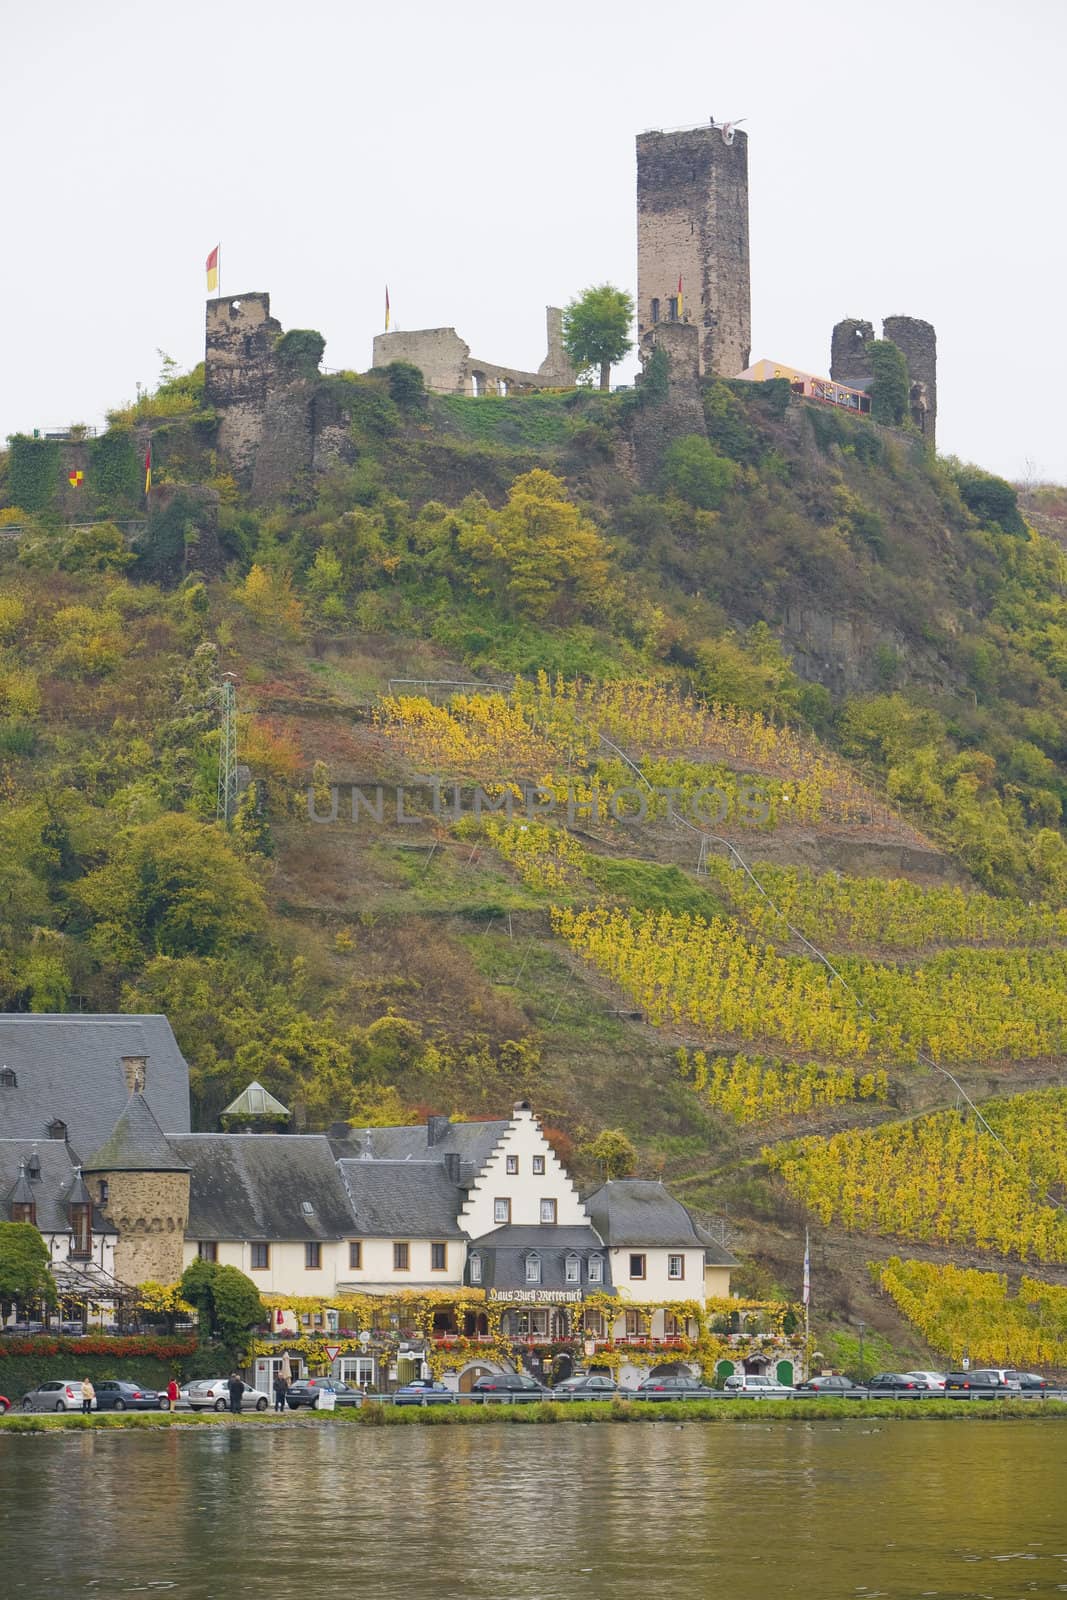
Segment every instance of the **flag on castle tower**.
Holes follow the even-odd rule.
[[[390,300],[388,287],[386,284],[385,293],[385,316],[384,323],[385,331],[388,332],[390,328]]]
[[[152,471],[152,451],[151,440],[150,437],[147,443],[144,463],[145,473],[145,492],[146,498],[149,494],[151,489]]]
[[[219,264],[220,246],[216,245],[207,257],[206,264],[207,288],[209,292],[218,290],[219,278]]]
[[[683,280],[681,274],[678,281],[677,300],[677,311],[678,319],[682,321],[683,309]]]

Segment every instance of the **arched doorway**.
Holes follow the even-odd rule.
[[[782,1359],[778,1361],[775,1369],[777,1381],[785,1385],[792,1386],[795,1380],[795,1370],[793,1360]]]
[[[736,1367],[734,1361],[724,1358],[718,1361],[715,1368],[715,1379],[716,1385],[720,1387],[724,1385],[726,1378],[731,1376],[735,1373]]]
[[[470,1393],[474,1383],[481,1377],[488,1375],[496,1369],[487,1365],[475,1363],[463,1370],[460,1374],[458,1387],[460,1393]]]

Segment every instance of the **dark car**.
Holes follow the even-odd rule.
[[[1007,1369],[975,1369],[967,1372],[954,1372],[946,1375],[944,1392],[946,1396],[954,1396],[964,1398],[986,1398],[1021,1394],[1022,1388],[1015,1375],[1009,1376]]]
[[[554,1397],[562,1399],[608,1400],[617,1395],[626,1395],[629,1391],[622,1390],[616,1381],[609,1376],[598,1374],[583,1374],[570,1377],[555,1385],[552,1391]]]
[[[640,1384],[635,1393],[635,1398],[645,1400],[722,1399],[724,1394],[703,1384],[693,1377],[681,1375],[651,1376]]]
[[[1057,1385],[1040,1374],[1010,1370],[1005,1375],[1008,1379],[1017,1382],[1023,1392],[1038,1392],[1056,1389]]]
[[[395,1405],[413,1405],[452,1404],[456,1403],[456,1394],[443,1383],[430,1379],[417,1379],[397,1389],[393,1397]]]
[[[827,1374],[813,1377],[796,1385],[795,1392],[798,1396],[809,1395],[822,1395],[830,1397],[862,1397],[866,1392],[865,1388],[843,1374]]]
[[[503,1401],[522,1402],[536,1401],[550,1398],[550,1391],[527,1374],[510,1372],[485,1375],[475,1381],[470,1390],[471,1395],[485,1402]]]
[[[95,1385],[97,1408],[101,1410],[170,1410],[171,1403],[165,1390],[148,1389],[127,1381],[102,1380]]]
[[[871,1378],[865,1386],[869,1395],[883,1397],[919,1397],[931,1392],[929,1386],[925,1381],[907,1373],[880,1373]]]
[[[325,1392],[333,1393],[335,1406],[347,1405],[360,1406],[364,1401],[363,1391],[351,1387],[343,1381],[329,1377],[315,1377],[293,1381],[287,1390],[286,1401],[290,1408],[297,1409],[302,1407],[317,1408],[320,1396]]]

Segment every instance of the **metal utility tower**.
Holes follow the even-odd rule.
[[[236,807],[237,795],[237,743],[236,676],[231,673],[225,673],[219,691],[221,702],[221,716],[218,773],[217,821],[228,828],[231,824]]]

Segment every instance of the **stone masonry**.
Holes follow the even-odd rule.
[[[936,371],[936,331],[929,322],[906,316],[891,316],[884,319],[882,337],[893,342],[904,353],[910,380],[909,405],[911,420],[931,450],[935,447],[937,402]],[[831,340],[831,376],[834,381],[854,388],[869,390],[873,378],[867,346],[875,338],[873,324],[859,319],[847,318],[835,325]]]
[[[117,1230],[114,1271],[117,1278],[126,1284],[139,1284],[149,1280],[165,1283],[177,1282],[184,1269],[184,1240],[189,1216],[190,1175],[188,1171],[161,1172],[120,1170],[92,1172],[93,1186],[99,1178],[106,1180],[108,1199],[101,1209]]]
[[[487,362],[471,355],[470,348],[452,327],[381,333],[374,338],[373,365],[377,368],[396,362],[406,362],[421,369],[427,389],[434,393],[475,395],[496,394],[518,394],[544,388],[569,387],[575,383],[575,373],[562,346],[562,309],[549,306],[546,310],[547,354],[536,373]]]
[[[638,340],[643,345],[655,324],[680,318],[698,326],[700,373],[734,378],[750,365],[751,327],[747,155],[747,134],[712,124],[676,132],[649,131],[637,137],[638,277]],[[680,312],[678,305],[679,279],[682,285]]]

